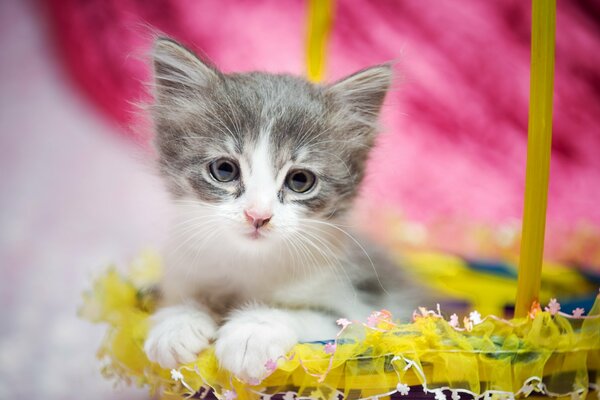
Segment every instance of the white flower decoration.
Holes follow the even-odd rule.
[[[479,324],[482,322],[481,315],[478,311],[474,310],[469,315],[469,320],[475,325]]]
[[[435,392],[435,399],[438,400],[446,400],[446,397],[442,390],[438,390],[436,391]]]
[[[341,318],[336,321],[337,326],[338,325],[343,327],[341,328],[345,328],[348,326],[352,324],[353,323],[349,320],[345,318]],[[286,400],[285,398],[284,400]]]
[[[405,396],[409,394],[410,388],[408,385],[402,383],[398,383],[396,389],[400,395]]]
[[[555,299],[557,298],[552,298],[549,303],[547,307],[545,307],[545,311],[551,312],[550,313],[551,315],[555,315],[561,310],[561,306],[559,302]]]
[[[461,397],[460,396],[458,392],[456,391],[452,391],[451,398],[453,400],[460,400]]]
[[[181,372],[175,369],[173,369],[169,372],[171,373],[171,378],[175,381],[181,381],[183,380],[183,376]]]
[[[574,317],[579,318],[583,316],[585,312],[584,308],[577,307],[579,308],[575,308],[572,313]]]
[[[449,325],[455,328],[458,328],[459,326],[459,320],[457,314],[453,313],[450,317]]]

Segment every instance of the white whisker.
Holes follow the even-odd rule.
[[[352,235],[345,230],[339,227],[334,224],[329,222],[316,220],[312,219],[306,219],[305,217],[304,221],[311,223],[321,224],[327,226],[329,226],[339,231],[348,237],[364,254],[367,258],[369,262],[374,273],[376,279],[379,285],[384,293],[389,294],[383,285],[380,279],[379,275],[373,262],[370,256],[361,243]]]

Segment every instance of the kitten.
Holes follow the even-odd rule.
[[[390,65],[377,65],[330,85],[313,84],[299,77],[263,73],[223,74],[171,39],[158,39],[154,46],[155,100],[152,110],[160,169],[179,211],[178,224],[170,249],[165,253],[166,272],[161,285],[164,306],[156,314],[144,348],[149,358],[167,368],[191,361],[213,341],[219,364],[247,382],[257,381],[267,374],[265,363],[287,353],[297,341],[332,339],[338,331],[334,321],[341,317],[364,320],[373,310],[390,307],[405,314],[413,308],[412,295],[402,297],[401,281],[379,260],[372,263],[363,246],[344,224],[364,174],[365,163],[375,140],[377,118],[393,75]],[[382,280],[400,296],[395,298],[382,289]]]

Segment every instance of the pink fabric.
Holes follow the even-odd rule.
[[[365,196],[368,203],[389,204],[410,218],[426,222],[466,219],[498,224],[521,216],[525,166],[528,96],[530,4],[522,0],[485,1],[475,0],[440,0],[433,2],[418,0],[338,1],[329,52],[328,74],[332,80],[375,63],[396,59],[399,83],[386,102],[383,119],[386,132],[372,158]],[[148,79],[149,70],[143,58],[154,30],[166,33],[206,55],[225,71],[265,70],[275,72],[304,73],[303,54],[306,3],[302,1],[138,0],[51,0],[48,7],[58,49],[70,74],[88,97],[125,128],[123,132],[145,143],[148,131],[126,128],[138,124],[133,102],[145,98],[142,82]],[[600,227],[600,2],[582,1],[558,1],[554,135],[549,208],[549,229],[573,228],[584,221]]]

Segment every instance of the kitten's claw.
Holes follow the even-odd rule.
[[[156,362],[164,368],[174,368],[181,364],[192,362],[196,359],[198,354],[208,346],[216,331],[216,324],[208,314],[190,305],[179,305],[159,310],[152,318],[153,324],[144,344],[144,350],[149,360]]]
[[[268,322],[246,318],[231,320],[220,328],[215,346],[215,352],[221,366],[230,371],[240,379],[248,383],[258,383],[269,374],[266,364],[270,360],[275,361],[280,357],[285,355],[297,342],[297,336],[291,327],[284,324]]]

